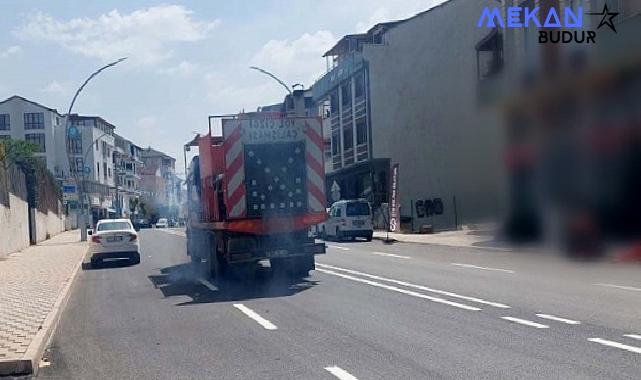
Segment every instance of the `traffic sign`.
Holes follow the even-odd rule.
[[[78,137],[79,133],[79,131],[77,127],[75,126],[70,126],[68,129],[68,134],[69,138],[74,138]]]

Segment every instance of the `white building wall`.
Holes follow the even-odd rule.
[[[410,200],[442,198],[445,214],[415,221],[415,229],[421,224],[431,224],[437,229],[446,229],[489,213],[496,205],[496,174],[499,148],[494,146],[498,132],[498,125],[482,122],[477,111],[477,71],[475,45],[490,31],[477,28],[476,24],[484,6],[495,6],[497,2],[490,0],[476,1],[452,0],[395,27],[385,34],[385,43],[381,45],[365,45],[363,54],[369,65],[373,158],[390,158],[392,164],[400,163],[400,197],[402,205],[401,214],[409,216],[416,211],[410,210]],[[457,204],[455,212],[454,196]]]
[[[12,139],[21,140],[25,140],[25,135],[30,133],[39,134],[41,133],[45,135],[45,153],[36,153],[35,156],[45,158],[47,169],[54,173],[57,165],[57,153],[56,134],[61,133],[64,135],[64,131],[60,131],[63,119],[59,114],[48,109],[18,97],[14,97],[7,101],[0,104],[0,114],[10,114],[10,131],[0,131],[0,135],[9,135]],[[25,130],[24,113],[43,113],[44,123],[44,129],[31,129]]]

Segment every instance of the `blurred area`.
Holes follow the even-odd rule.
[[[605,256],[609,247],[617,246],[619,254],[634,259],[634,247],[641,235],[641,202],[637,196],[641,183],[638,175],[641,168],[641,46],[637,43],[641,31],[641,1],[540,1],[540,8],[570,6],[577,10],[581,5],[586,12],[583,29],[597,31],[595,44],[579,43],[538,43],[539,31],[520,29],[506,29],[503,34],[503,69],[496,77],[501,89],[495,104],[500,108],[505,134],[505,163],[509,206],[504,225],[506,235],[514,241],[546,240],[555,244],[573,257],[592,258]],[[606,15],[596,15],[604,10],[606,4],[611,14],[618,13],[612,20],[614,28],[600,24]]]

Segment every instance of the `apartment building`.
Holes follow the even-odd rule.
[[[65,134],[64,125],[64,118],[56,109],[50,108],[20,96],[14,95],[0,103],[0,139],[10,139],[23,140],[34,144],[37,150],[35,156],[40,158],[46,165],[47,169],[54,173],[59,171],[59,164],[56,152],[56,139],[64,139]]]
[[[141,174],[140,188],[142,201],[146,204],[148,213],[154,215],[146,215],[153,219],[163,217],[178,219],[181,200],[181,180],[176,176],[175,167],[175,158],[149,147],[141,149],[140,158],[144,165]]]
[[[114,164],[114,168],[116,176],[116,186],[114,206],[118,217],[128,218],[133,216],[138,213],[136,200],[139,199],[140,193],[139,189],[143,164],[141,157],[142,148],[121,136],[114,134],[115,146],[113,154]]]
[[[447,229],[495,215],[499,202],[497,159],[498,127],[485,119],[478,111],[477,87],[479,70],[475,46],[486,37],[487,31],[476,26],[484,6],[495,6],[496,1],[480,1],[450,0],[408,19],[377,24],[364,33],[346,35],[323,55],[328,61],[328,72],[312,86],[314,101],[323,120],[324,130],[328,138],[326,155],[331,166],[326,174],[327,195],[337,186],[343,199],[368,198],[377,210],[389,202],[390,165],[399,164],[401,213],[405,229],[417,230],[422,224],[430,224],[436,229]]]
[[[115,126],[99,116],[84,116],[72,113],[69,118],[70,126],[77,128],[78,134],[70,138],[68,148],[71,164],[70,173],[79,177],[83,182],[84,190],[87,197],[85,201],[91,209],[94,221],[115,215],[114,200],[116,177],[113,156],[115,148]]]

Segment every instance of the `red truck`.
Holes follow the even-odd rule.
[[[200,265],[204,263],[211,276],[217,278],[228,273],[252,273],[258,261],[268,259],[273,270],[296,276],[305,276],[316,267],[314,255],[325,253],[325,245],[308,236],[309,227],[327,219],[321,121],[314,117],[288,117],[279,113],[257,112],[222,118],[222,136],[213,136],[211,131],[206,135],[196,137],[189,145],[198,147],[199,154],[192,159],[187,177],[189,213],[186,229],[187,239],[187,252],[193,263]]]

